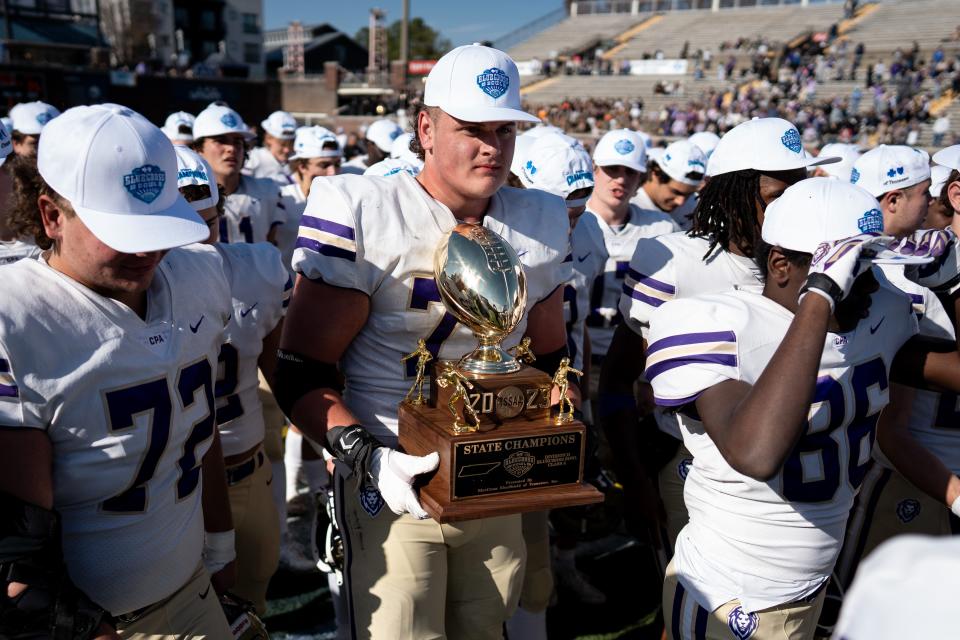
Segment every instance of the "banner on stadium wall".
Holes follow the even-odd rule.
[[[407,73],[410,75],[428,75],[437,62],[436,60],[410,60],[408,63]]]
[[[517,68],[520,76],[529,76],[538,75],[541,71],[541,63],[536,61],[516,61]]]
[[[664,59],[660,60],[652,59],[629,60],[631,75],[682,75],[688,73],[688,61],[685,59]]]

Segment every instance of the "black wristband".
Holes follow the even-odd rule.
[[[370,458],[374,450],[383,445],[362,426],[355,424],[345,427],[339,426],[328,429],[326,434],[327,448],[336,458],[346,464],[351,470],[351,476],[356,476],[358,484],[363,481],[369,471]]]
[[[318,361],[294,352],[278,349],[276,366],[272,388],[279,407],[288,418],[292,417],[293,408],[299,399],[315,389],[328,388],[338,392],[342,390],[341,378],[336,364]]]
[[[832,300],[834,304],[834,308],[843,298],[843,291],[830,277],[820,272],[816,272],[809,275],[806,280],[800,291],[800,297],[810,289],[816,289],[827,294]]]

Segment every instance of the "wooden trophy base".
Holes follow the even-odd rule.
[[[603,495],[593,486],[582,482],[585,446],[585,427],[579,420],[557,425],[548,409],[550,377],[535,369],[525,367],[516,374],[466,375],[475,387],[471,402],[480,417],[480,429],[471,433],[453,434],[453,419],[446,405],[449,394],[435,388],[431,394],[438,406],[401,403],[399,407],[399,441],[403,450],[414,455],[425,455],[436,450],[440,456],[439,469],[419,485],[420,502],[432,518],[442,523],[603,502]],[[487,412],[483,402],[483,394],[491,393],[494,401]],[[518,411],[512,398],[525,397],[523,408]]]

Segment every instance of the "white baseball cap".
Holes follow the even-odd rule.
[[[928,190],[931,197],[935,198],[939,198],[942,192],[943,187],[946,186],[949,177],[954,170],[949,167],[934,164],[931,168],[931,185]]]
[[[850,181],[878,198],[891,191],[898,189],[904,189],[922,182],[930,178],[930,156],[924,151],[903,145],[881,145],[863,154],[857,159],[851,172]]]
[[[393,143],[396,138],[403,133],[402,128],[394,121],[387,119],[378,119],[371,123],[367,127],[364,134],[365,139],[372,141],[383,153],[389,154]]]
[[[342,150],[334,133],[321,126],[310,126],[297,129],[292,154],[289,159],[293,160],[315,158],[338,158],[342,156]]]
[[[634,130],[634,133],[642,140],[647,151],[653,148],[653,139],[650,135],[643,131],[638,130]]]
[[[25,103],[20,103],[11,108],[9,115],[12,120],[13,130],[26,135],[40,135],[41,131],[48,122],[60,115],[59,109],[40,101]]]
[[[637,132],[629,129],[618,129],[606,133],[598,142],[593,153],[594,163],[598,166],[625,166],[640,172],[647,172],[647,152],[645,142]]]
[[[720,138],[717,134],[709,131],[703,131],[692,134],[687,140],[700,149],[708,159],[712,154],[717,145],[719,144]]]
[[[405,132],[397,136],[393,142],[390,149],[390,158],[400,159],[412,165],[422,169],[424,163],[414,152],[410,150],[410,144],[414,137],[413,133]]]
[[[686,185],[697,186],[702,182],[702,177],[706,171],[707,158],[702,150],[688,140],[679,140],[672,143],[662,150],[654,160],[658,165],[670,178]],[[701,174],[701,179],[693,179],[686,176],[692,173]]]
[[[47,133],[40,138],[37,163],[39,173],[52,189],[70,202],[80,219],[101,242],[121,253],[136,253],[163,250],[204,240],[209,236],[209,228],[178,192],[178,162],[173,145],[158,128],[141,115],[121,105],[105,104],[72,108],[47,124]]]
[[[0,117],[0,122],[6,127],[8,132],[12,132],[13,128],[13,123],[12,119],[8,116],[3,116],[5,117]]]
[[[565,132],[560,128],[552,125],[538,124],[537,125],[525,131],[516,137],[528,137],[534,140],[542,136],[552,132],[561,133]]]
[[[6,159],[12,152],[12,140],[10,132],[4,124],[0,121],[0,166],[2,166]]]
[[[542,190],[565,199],[569,208],[585,205],[590,195],[574,200],[567,200],[568,196],[575,191],[586,188],[593,189],[595,183],[591,158],[579,141],[562,133],[550,132],[535,140],[526,153],[526,160],[518,176],[527,188]]]
[[[519,88],[520,82],[518,70],[513,60],[503,51],[477,44],[457,47],[440,58],[426,79],[423,103],[427,106],[438,107],[448,114],[458,119],[471,122],[512,121],[539,122],[539,118],[522,111]]]
[[[290,113],[280,110],[270,113],[269,117],[261,122],[261,127],[265,132],[278,139],[287,140],[293,140],[297,127],[297,123],[294,117]]]
[[[161,129],[169,139],[178,141],[193,142],[193,136],[192,131],[195,119],[195,116],[187,112],[179,111],[170,114],[166,119],[164,125]],[[190,129],[191,133],[185,133],[180,131],[180,127],[185,127]]]
[[[514,155],[512,159],[510,171],[520,179],[522,176],[523,165],[527,162],[527,156],[531,147],[539,136],[532,136],[529,131],[515,137]]]
[[[208,186],[211,195],[207,198],[189,202],[195,211],[199,211],[216,206],[219,201],[219,193],[218,186],[211,167],[205,159],[190,148],[180,145],[175,145],[174,148],[176,153],[178,166],[178,176],[177,183],[178,189],[190,185]]]
[[[850,182],[852,170],[857,159],[862,155],[860,149],[857,145],[844,143],[831,143],[823,146],[820,151],[819,156],[828,157],[839,157],[840,161],[820,167],[830,176],[845,182]]]
[[[841,158],[833,157],[811,157],[803,147],[800,134],[794,125],[782,118],[756,118],[737,125],[723,136],[710,157],[707,168],[707,175],[716,176],[737,171],[752,169],[763,172],[787,171],[839,162]]]
[[[246,140],[251,140],[256,137],[249,129],[238,113],[226,105],[212,103],[197,115],[193,127],[194,139],[230,134],[241,134]]]
[[[385,158],[385,159],[370,166],[363,173],[364,176],[372,176],[387,177],[399,174],[403,172],[415,177],[420,173],[420,168],[409,163],[401,159],[393,158]]]
[[[863,189],[835,179],[824,177],[817,177],[803,180],[787,188],[782,195],[766,208],[761,234],[763,240],[768,244],[791,250],[813,254],[821,243],[834,241],[869,232],[883,233],[883,217],[878,200]]]
[[[960,170],[960,144],[947,147],[935,153],[932,159],[934,163],[951,169]]]

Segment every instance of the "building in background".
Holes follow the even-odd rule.
[[[335,62],[342,68],[351,72],[362,72],[368,64],[368,49],[361,43],[327,23],[302,26],[303,63],[304,73],[308,75],[323,74],[325,62]],[[267,74],[271,77],[277,77],[280,68],[284,66],[284,53],[289,43],[290,33],[289,28],[266,30],[263,39]]]
[[[91,66],[106,63],[105,51],[107,45],[102,36],[96,0],[6,0],[0,3],[0,40],[3,52],[2,61],[13,63],[48,64],[75,66]]]

